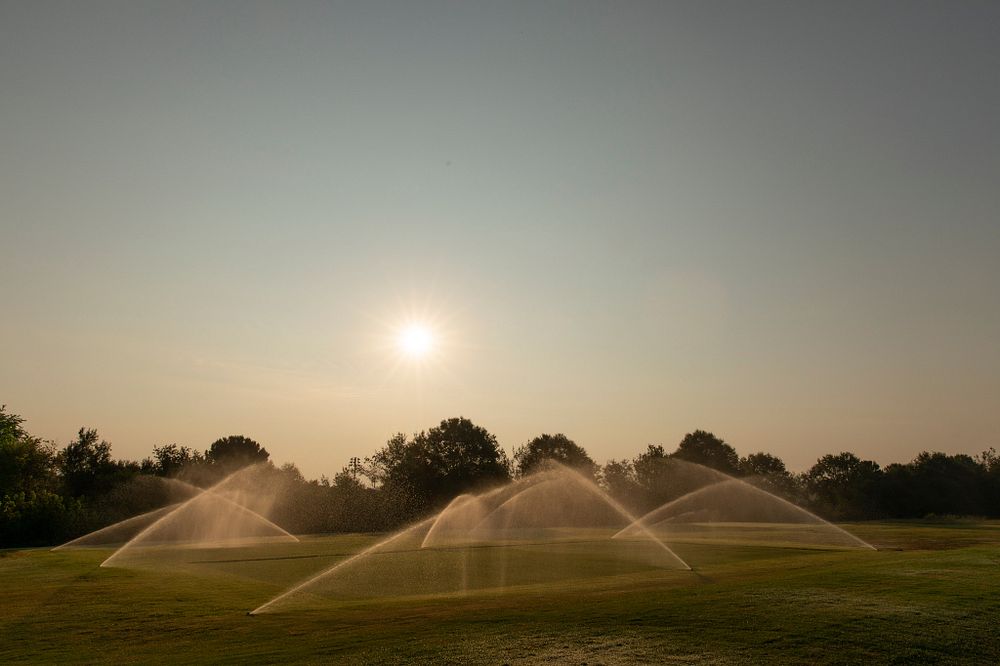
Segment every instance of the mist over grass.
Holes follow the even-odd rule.
[[[5,595],[0,610],[0,660],[7,662],[155,661],[237,663],[252,661],[336,661],[340,663],[475,663],[563,661],[609,663],[693,661],[715,663],[991,663],[1000,659],[994,619],[1000,614],[1000,524],[992,521],[944,525],[874,522],[844,526],[882,548],[879,552],[807,550],[736,544],[677,543],[679,555],[701,563],[695,572],[645,570],[608,577],[567,579],[468,594],[324,602],[312,608],[247,617],[245,613],[288,585],[372,545],[380,536],[350,535],[306,538],[301,544],[272,547],[191,552],[174,568],[162,570],[98,569],[110,550],[4,552],[0,558],[0,583]]]

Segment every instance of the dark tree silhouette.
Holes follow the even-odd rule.
[[[987,482],[988,468],[968,455],[922,452],[912,462],[905,465],[895,464],[886,467],[883,485],[883,506],[890,515],[905,517],[923,517],[929,515],[973,515],[984,513],[988,504],[989,490]]]
[[[696,430],[684,437],[673,455],[680,459],[700,464],[731,475],[739,475],[739,457],[735,449],[724,441],[708,431]]]
[[[231,435],[215,441],[205,453],[206,460],[229,471],[238,469],[252,464],[266,462],[269,458],[269,453],[257,442],[247,437],[240,435]]]
[[[495,436],[464,417],[443,420],[437,427],[417,434],[409,441],[402,433],[395,436],[369,460],[375,478],[387,491],[396,493],[403,505],[400,509],[412,515],[441,504],[461,493],[482,485],[499,483],[510,479],[508,460],[498,445]]]
[[[172,443],[154,447],[152,460],[148,464],[149,472],[161,476],[176,476],[186,467],[200,463],[204,460],[204,456],[199,452],[187,447]]]
[[[638,508],[638,501],[641,490],[636,480],[635,470],[631,461],[627,460],[619,460],[611,459],[601,468],[600,479],[601,486],[614,498],[623,503],[629,508],[634,510]]]
[[[28,434],[23,425],[24,419],[17,415],[6,412],[6,406],[0,406],[0,497],[18,492],[30,493],[52,485],[52,469],[55,458],[54,446]]]
[[[994,516],[1000,515],[1000,457],[995,448],[991,447],[975,457],[977,462],[983,470],[983,515]]]
[[[852,453],[844,452],[836,455],[829,454],[822,457],[805,475],[805,482],[813,504],[829,517],[854,519],[876,517],[879,512],[879,485],[883,478],[883,474],[878,464],[869,460],[862,460]]]
[[[93,496],[109,489],[113,485],[116,466],[111,457],[111,447],[109,443],[100,439],[95,429],[80,428],[77,439],[67,445],[58,457],[58,466],[65,485],[71,496]]]
[[[779,457],[763,452],[757,452],[740,459],[739,467],[741,475],[751,477],[750,482],[767,490],[788,497],[795,495],[797,487],[796,480],[788,471],[784,463]]]
[[[785,464],[779,457],[763,452],[757,452],[749,455],[741,459],[739,466],[742,474],[748,476],[789,475]]]
[[[669,456],[662,445],[655,445],[651,444],[647,446],[646,451],[638,455],[633,461],[632,466],[638,482],[645,486],[652,485],[656,476],[661,472],[661,462],[667,460]]]
[[[644,511],[670,500],[674,499],[693,489],[688,483],[682,470],[677,469],[682,465],[660,445],[648,445],[647,450],[633,459],[632,468],[639,491],[638,506]]]
[[[939,452],[935,453],[921,452],[912,463],[916,485],[923,490],[922,494],[925,504],[921,507],[922,515],[932,514],[973,515],[981,511],[983,496],[980,480],[981,469],[973,458],[965,454],[950,455]]]
[[[721,481],[729,477],[718,471],[667,452],[662,445],[648,445],[646,450],[631,461],[611,461],[602,471],[602,482],[609,493],[631,509],[643,513],[698,489]]]
[[[555,461],[577,470],[589,477],[593,478],[598,467],[583,448],[563,434],[559,433],[554,435],[543,434],[533,439],[516,450],[513,457],[514,469],[517,476],[524,476],[536,470],[547,460]]]

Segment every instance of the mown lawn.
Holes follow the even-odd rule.
[[[110,551],[8,551],[0,554],[0,663],[33,662],[347,662],[515,663],[554,660],[565,663],[1000,663],[1000,523],[924,524],[912,523],[862,523],[848,528],[883,551],[839,551],[692,542],[674,544],[678,554],[694,564],[694,572],[654,569],[629,570],[614,576],[576,576],[502,590],[475,590],[466,594],[343,601],[319,599],[309,606],[250,616],[246,614],[300,579],[327,567],[372,543],[369,536],[315,537],[298,544],[250,550],[193,551],[152,568],[98,568]]]

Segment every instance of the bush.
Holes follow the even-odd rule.
[[[74,533],[78,525],[87,522],[83,504],[78,500],[65,498],[48,490],[26,493],[22,492],[6,495],[0,503],[0,547],[49,545],[61,542]]]

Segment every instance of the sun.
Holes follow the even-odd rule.
[[[434,348],[434,335],[429,327],[421,323],[411,323],[400,330],[397,339],[397,346],[400,352],[406,357],[417,360],[427,357]]]

